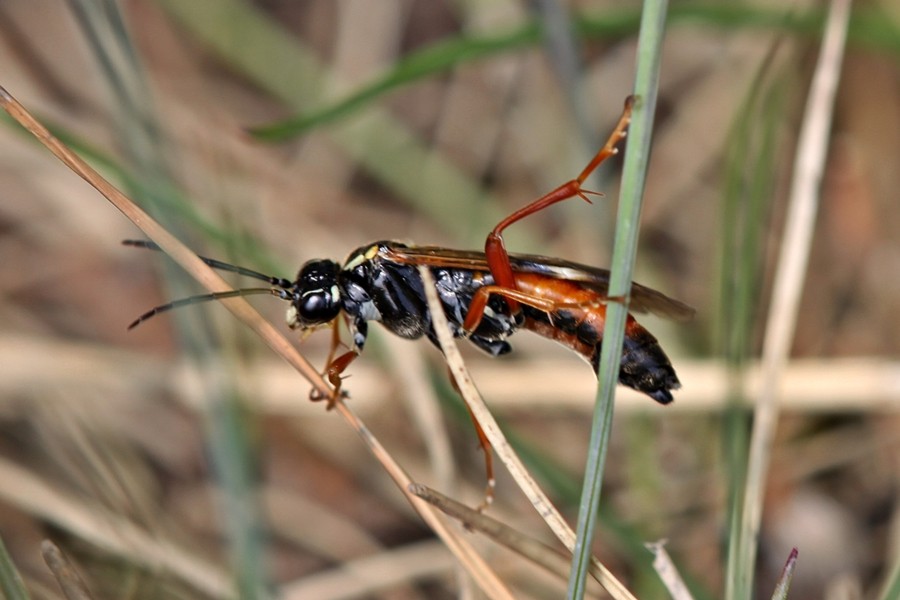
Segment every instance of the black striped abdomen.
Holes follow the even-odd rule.
[[[522,306],[526,317],[524,328],[556,341],[582,355],[597,373],[606,315],[606,299],[596,291],[584,287],[574,282],[550,278],[536,274],[526,274],[516,273],[516,279],[519,290],[533,296],[552,300],[561,306],[551,315],[532,307]],[[619,383],[646,394],[658,402],[668,405],[673,399],[671,391],[680,387],[680,383],[668,358],[655,337],[638,323],[632,316],[628,314],[619,377]]]

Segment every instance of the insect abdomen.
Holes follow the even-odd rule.
[[[629,315],[624,339],[619,378],[620,383],[646,394],[661,404],[669,404],[673,399],[671,391],[682,387],[670,361],[654,336]],[[591,360],[595,373],[598,370],[601,346],[598,342]]]
[[[516,280],[522,290],[545,298],[558,299],[560,303],[573,302],[583,302],[586,307],[560,310],[550,315],[531,307],[522,307],[527,317],[525,328],[562,344],[577,352],[590,362],[596,374],[598,368],[607,308],[603,298],[591,290],[582,287],[576,283],[543,278],[538,275],[519,275]],[[671,391],[681,386],[670,361],[654,336],[629,315],[627,321],[619,377],[620,383],[648,395],[659,403],[668,404],[673,400]]]

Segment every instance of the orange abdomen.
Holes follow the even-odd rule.
[[[576,282],[529,273],[516,273],[516,285],[521,292],[544,299],[552,300],[559,307],[553,313],[547,313],[528,306],[521,306],[525,316],[524,327],[544,337],[558,342],[582,355],[597,373],[606,315],[607,299],[596,291],[585,287]],[[646,394],[658,402],[666,404],[673,400],[671,391],[680,387],[680,383],[668,358],[654,336],[645,329],[629,314],[627,318],[619,378],[620,383]]]

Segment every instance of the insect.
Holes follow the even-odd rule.
[[[435,279],[438,295],[454,336],[463,337],[492,356],[504,355],[512,349],[507,338],[522,328],[558,342],[580,354],[597,370],[608,302],[623,300],[608,295],[609,271],[552,257],[507,253],[501,233],[512,224],[557,202],[576,197],[589,201],[588,194],[597,194],[581,187],[586,178],[608,157],[617,153],[616,145],[625,137],[634,101],[629,98],[618,124],[604,146],[577,178],[559,187],[503,219],[488,235],[484,252],[454,250],[433,246],[416,247],[393,241],[377,241],[354,250],[342,265],[329,259],[310,260],[302,266],[295,281],[276,277],[201,256],[207,265],[267,282],[270,287],[250,288],[190,297],[153,308],[136,319],[129,328],[165,311],[190,304],[240,295],[271,294],[289,302],[286,316],[289,328],[309,331],[328,326],[333,327],[334,340],[325,373],[334,388],[332,401],[341,393],[341,375],[365,345],[369,321],[377,321],[394,334],[407,339],[426,337],[439,347],[417,266],[427,265]],[[672,391],[681,386],[672,365],[655,337],[629,314],[618,381],[666,405],[673,400]],[[694,309],[655,290],[635,283],[629,293],[630,310],[639,313],[648,312],[674,319],[691,318]],[[347,323],[352,339],[349,351],[336,357],[339,341],[338,328],[341,318]],[[125,241],[129,245],[158,250],[151,242]]]

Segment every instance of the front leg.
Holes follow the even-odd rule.
[[[331,394],[327,398],[321,397],[310,399],[317,400],[327,400],[327,410],[332,410],[338,400],[348,397],[349,395],[346,391],[342,390],[343,373],[347,368],[359,355],[356,351],[351,350],[339,356],[330,362],[326,367],[324,375],[332,386]]]
[[[347,323],[353,337],[354,348],[338,356],[338,349],[342,346],[347,347],[341,340],[340,333],[340,319],[336,319],[330,323],[332,330],[332,339],[323,375],[333,387],[329,395],[324,395],[314,388],[310,395],[310,401],[316,401],[327,400],[327,410],[333,409],[335,404],[338,400],[350,396],[347,392],[342,390],[343,373],[356,358],[361,351],[365,341],[367,332],[367,322],[347,319]]]

